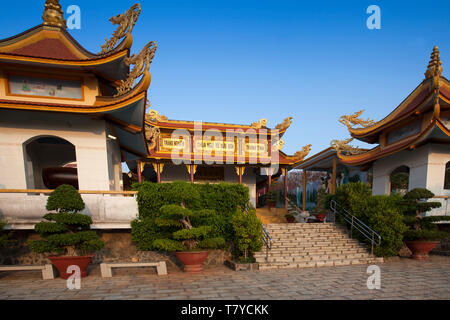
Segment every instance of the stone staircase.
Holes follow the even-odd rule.
[[[359,264],[379,263],[383,262],[383,258],[372,257],[365,246],[358,241],[349,237],[348,233],[344,228],[332,223],[297,223],[283,224],[280,223],[276,224],[269,224],[263,225],[272,239],[272,249],[268,251],[268,256],[266,261],[266,250],[265,245],[260,252],[255,253],[256,262],[259,262],[259,270],[329,266],[337,266]]]

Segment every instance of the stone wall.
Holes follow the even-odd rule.
[[[105,244],[104,248],[96,253],[92,263],[124,261],[138,261],[142,262],[151,261],[166,261],[168,267],[180,267],[182,266],[176,258],[174,253],[145,252],[137,250],[131,239],[131,235],[130,231],[120,230],[104,230],[98,232]],[[39,239],[39,235],[33,231],[17,230],[13,232],[11,239],[12,241],[8,248],[0,249],[0,264],[6,265],[17,264],[36,265],[50,263],[45,255],[32,253],[27,245],[29,240]],[[209,255],[204,265],[208,266],[219,265],[223,265],[225,260],[230,259],[231,255],[229,251],[217,250],[211,250]]]

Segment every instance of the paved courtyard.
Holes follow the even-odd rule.
[[[304,299],[450,299],[450,257],[432,256],[429,261],[424,262],[407,259],[400,259],[379,264],[381,271],[381,290],[367,290],[367,265],[348,266],[249,272],[235,272],[225,267],[206,269],[203,274],[188,275],[176,270],[170,270],[168,276],[157,276],[151,268],[116,272],[113,278],[105,279],[100,277],[98,266],[93,266],[88,277],[81,280],[81,290],[69,290],[66,286],[66,281],[59,278],[48,281],[41,280],[39,272],[30,272],[0,273],[0,299],[90,299],[94,300],[113,299],[144,299],[148,300],[161,299],[242,299],[248,300],[259,299],[281,299],[285,300]]]

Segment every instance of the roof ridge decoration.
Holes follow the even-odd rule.
[[[341,140],[332,140],[330,144],[330,146],[334,149],[335,149],[338,154],[350,155],[354,155],[359,154],[366,152],[366,151],[348,144],[355,139],[353,138],[347,138],[349,139]]]
[[[43,25],[47,26],[51,26],[63,28],[65,29],[66,27],[66,22],[64,19],[64,12],[59,2],[59,0],[46,0],[45,5],[44,12],[42,17],[43,21]]]
[[[252,128],[256,129],[260,129],[267,126],[267,119],[265,118],[263,118],[257,121],[258,122],[253,122],[251,125]]]
[[[434,90],[433,103],[434,101],[434,116],[436,119],[440,118],[439,92],[440,88],[440,79],[442,75],[443,70],[442,63],[440,59],[440,54],[438,46],[434,46],[430,57],[430,61],[428,65],[427,70],[425,73],[426,80],[431,78],[432,84],[432,90]]]
[[[123,95],[132,90],[138,78],[147,73],[149,69],[157,49],[157,45],[155,41],[151,41],[144,47],[138,55],[133,55],[124,59],[124,63],[128,66],[133,64],[134,66],[130,73],[125,81],[121,80],[121,83],[119,87],[117,87],[117,93],[114,97]]]
[[[441,59],[440,61],[440,52],[438,46],[434,46],[430,57],[430,61],[427,67],[425,74],[426,79],[428,79],[434,77],[439,77],[441,76],[443,71]]]
[[[154,127],[146,126],[145,131],[145,137],[148,142],[148,149],[149,151],[154,149],[155,148],[160,135],[160,128],[158,127]]]
[[[126,36],[130,35],[138,19],[141,12],[141,7],[139,3],[132,6],[129,10],[122,14],[119,14],[109,19],[113,25],[118,25],[112,36],[109,40],[107,38],[105,44],[101,46],[102,50],[101,50],[100,54],[106,54],[114,50],[117,46],[120,40]]]
[[[369,119],[369,117],[367,120],[359,119],[361,115],[365,110],[363,109],[351,115],[344,115],[339,118],[339,122],[340,122],[346,126],[350,131],[350,129],[354,129],[353,127],[358,125],[362,128],[366,128],[371,126],[375,124],[375,122],[373,119]]]
[[[302,150],[296,152],[293,156],[289,156],[288,158],[293,160],[296,162],[302,161],[306,156],[310,153],[312,145],[310,143],[302,148]]]
[[[293,117],[289,117],[285,119],[284,119],[282,123],[278,124],[275,128],[279,130],[279,131],[283,131],[289,128],[292,122]]]
[[[161,115],[155,110],[150,110],[149,109],[148,114],[145,115],[146,120],[152,122],[163,122],[169,119],[166,116],[162,115]]]

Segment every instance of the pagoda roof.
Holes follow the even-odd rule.
[[[442,74],[442,70],[439,51],[437,47],[434,47],[430,62],[426,73],[425,74],[426,77],[401,104],[396,107],[393,111],[380,121],[361,127],[355,128],[347,124],[349,132],[353,138],[369,143],[377,143],[382,132],[396,126],[409,118],[416,118],[422,114],[434,109],[437,104],[439,105],[441,110],[450,109],[450,83]]]
[[[450,144],[450,125],[445,123],[439,119],[433,119],[428,126],[418,133],[390,145],[384,147],[378,146],[360,154],[348,155],[338,152],[337,154],[340,161],[347,165],[359,166],[368,164],[378,159],[383,158],[403,150],[412,150],[417,148],[426,143],[431,143]]]

